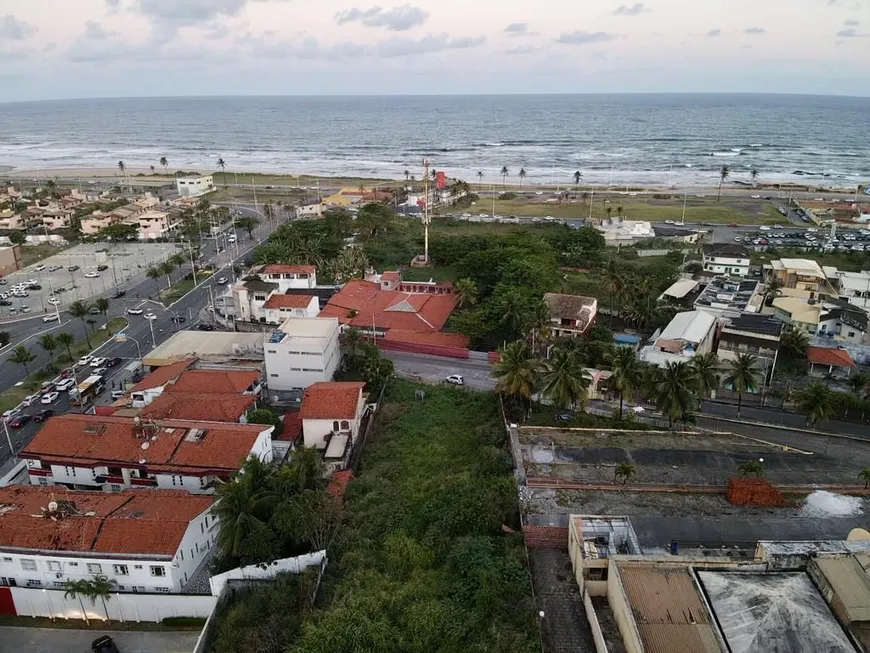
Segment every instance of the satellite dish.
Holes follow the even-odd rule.
[[[146,441],[144,442],[142,442],[141,447],[142,450],[147,450],[150,446],[150,442]]]
[[[47,504],[47,508],[49,512],[56,512],[58,509],[58,503],[54,501],[51,501]]]
[[[140,417],[139,416],[135,416],[133,420],[134,422],[134,424],[139,425],[141,421]]]
[[[861,540],[870,540],[870,532],[863,528],[853,528],[849,533],[846,539],[850,541]]]
[[[138,460],[139,464],[145,464],[146,462],[147,461],[143,458],[142,458]]]

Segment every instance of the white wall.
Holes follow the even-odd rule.
[[[332,332],[332,337],[327,339],[325,349],[321,352],[299,342],[294,342],[294,338],[287,338],[281,343],[265,343],[265,358],[267,383],[270,389],[278,391],[287,391],[306,388],[314,383],[322,381],[331,381],[340,362],[340,352],[338,340],[338,328]]]
[[[748,275],[750,262],[749,259],[725,257],[711,257],[704,255],[702,261],[704,270],[725,274],[738,274],[742,276]]]
[[[280,572],[299,573],[310,567],[321,565],[326,557],[326,551],[322,550],[290,558],[281,559],[271,562],[266,566],[254,565],[236,568],[222,574],[213,576],[209,579],[212,595],[216,597],[220,595],[224,587],[229,580],[259,579],[273,578]]]
[[[113,621],[126,622],[159,622],[168,617],[191,617],[208,618],[218,600],[213,596],[207,595],[120,594],[114,594],[105,603],[109,618]],[[102,620],[106,618],[102,601],[98,598],[94,604],[87,598],[78,599],[64,598],[64,590],[46,591],[16,587],[10,589],[18,616],[42,617],[68,619],[83,619],[82,606],[89,619]]]
[[[264,309],[266,321],[268,323],[282,324],[286,319],[291,317],[304,318],[316,318],[320,312],[319,298],[313,296],[308,305],[304,308],[270,308]]]
[[[304,275],[292,273],[284,274],[264,274],[258,275],[265,281],[278,284],[278,292],[283,294],[289,289],[312,289],[317,285],[316,272]]]

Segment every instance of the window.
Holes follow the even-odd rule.
[[[66,585],[66,583],[62,581],[54,581],[51,586],[55,589],[64,589]]]
[[[279,374],[270,374],[270,377],[275,377],[275,378],[279,377]]]
[[[10,557],[3,557],[3,562],[12,562],[12,558]]]
[[[145,592],[146,590],[145,586],[131,586],[131,591],[135,593]]]
[[[139,570],[143,569],[143,565],[134,565],[134,569]]]
[[[346,420],[342,420],[341,423],[341,429],[344,430],[349,430],[350,426],[348,421]]]
[[[35,587],[37,588],[42,587],[42,581],[38,579],[28,579],[26,582],[26,587]]]
[[[169,593],[170,592],[170,588],[166,587],[156,587],[154,588],[155,592],[165,593]]]
[[[275,350],[268,350],[268,353],[272,354],[276,354],[278,352]]]
[[[102,573],[102,569],[101,564],[97,563],[87,563],[87,573],[97,575]]]
[[[20,561],[22,570],[36,570],[37,566],[35,560],[31,559],[21,559]]]
[[[113,565],[113,570],[115,575],[119,575],[123,576],[125,575],[129,575],[129,569],[127,565]]]
[[[48,571],[58,572],[62,571],[62,566],[61,562],[57,561],[47,561]]]
[[[166,575],[166,571],[163,566],[155,565],[150,565],[150,575],[153,577],[163,577]]]
[[[339,422],[337,421],[333,421],[333,425],[332,429],[337,432],[339,429]]]
[[[47,485],[47,479],[44,477],[40,477],[39,480],[39,484],[45,486]]]

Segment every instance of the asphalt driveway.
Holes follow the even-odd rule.
[[[91,641],[104,634],[108,634],[113,638],[121,653],[189,653],[193,651],[199,633],[194,631],[176,632],[130,632],[33,628],[3,627],[0,630],[0,653],[91,653]]]

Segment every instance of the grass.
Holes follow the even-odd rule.
[[[32,245],[24,246],[20,247],[21,255],[21,267],[23,268],[38,262],[44,259],[62,252],[69,247],[61,247],[48,244]],[[78,243],[72,243],[70,246],[76,245]]]
[[[168,305],[179,299],[192,290],[196,285],[192,279],[184,279],[175,282],[167,289],[165,289],[159,293],[158,297],[161,302]],[[201,281],[199,273],[198,275],[197,281]]]
[[[411,267],[405,268],[402,274],[405,281],[426,281],[433,279],[438,282],[445,281],[451,281],[455,282],[458,278],[458,274],[455,268],[448,266],[437,266],[429,268],[417,268]]]
[[[731,222],[761,225],[783,223],[783,217],[768,203],[724,200],[719,203],[707,198],[695,198],[688,201],[685,216],[685,222],[723,224]],[[617,207],[622,206],[625,217],[629,219],[662,222],[669,220],[679,221],[682,216],[682,199],[660,200],[634,197],[628,198],[612,197],[607,205],[595,199],[592,209],[592,217],[598,219],[607,218],[606,206],[612,207],[615,216]],[[589,203],[581,199],[567,204],[549,204],[523,197],[510,200],[495,200],[495,213],[502,216],[545,217],[568,219],[583,219],[589,217]],[[491,199],[483,198],[466,211],[474,215],[481,213],[491,214],[493,206]],[[456,212],[455,208],[444,208],[444,212]]]
[[[141,622],[129,621],[125,622],[91,619],[89,624],[82,620],[74,619],[59,619],[53,620],[48,618],[36,617],[15,616],[3,614],[0,618],[0,627],[13,627],[63,629],[104,631],[147,631],[166,632],[189,631],[198,632],[202,630],[205,620],[198,620],[198,623],[191,623],[183,625],[176,625],[151,622]]]

